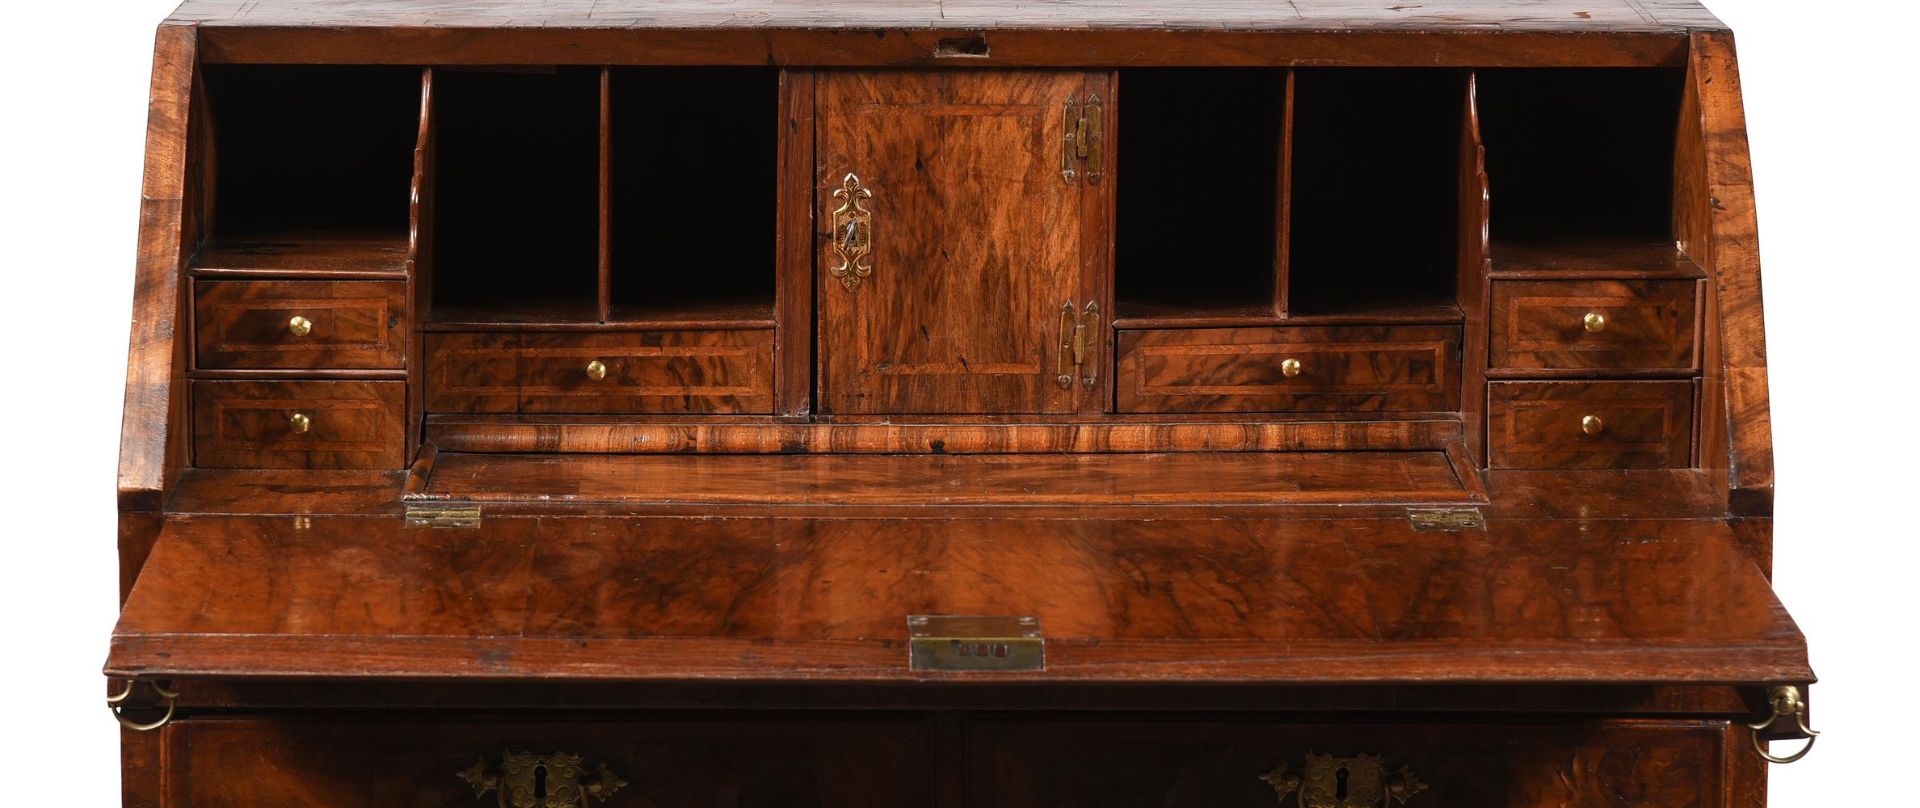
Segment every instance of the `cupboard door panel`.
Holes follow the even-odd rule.
[[[819,270],[821,393],[825,411],[836,413],[1058,413],[1101,398],[1077,379],[1066,387],[1057,382],[1062,306],[1084,308],[1091,298],[1087,267],[1085,214],[1111,185],[1062,178],[1066,101],[1105,91],[1105,77],[1064,71],[848,71],[823,73],[818,91],[820,265]],[[865,231],[850,234],[871,251],[863,257],[872,272],[852,285],[831,271],[842,264],[834,212],[848,201],[834,193],[846,189],[870,215]]]

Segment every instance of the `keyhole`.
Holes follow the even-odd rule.
[[[1335,795],[1337,799],[1344,800],[1348,797],[1348,789],[1349,771],[1345,766],[1336,771],[1336,790]]]
[[[541,805],[546,804],[548,771],[544,765],[535,766],[533,787],[536,804]],[[1342,788],[1344,794],[1344,784]]]

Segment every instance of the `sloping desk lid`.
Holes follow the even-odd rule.
[[[1363,683],[1495,682],[1748,684],[1811,681],[1804,638],[1725,526],[1713,520],[1500,521],[1481,532],[1419,533],[1402,520],[1239,520],[901,519],[489,517],[479,529],[406,528],[397,517],[196,517],[169,523],[133,591],[114,635],[106,672],[119,677],[648,681],[869,681],[968,678],[996,681]],[[1045,635],[1045,670],[1019,673],[918,673],[908,670],[907,617],[915,614],[1035,615]]]

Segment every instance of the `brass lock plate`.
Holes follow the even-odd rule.
[[[1030,616],[971,616],[915,615],[908,618],[910,670],[918,672],[1015,672],[1044,670],[1044,639],[1038,619]]]

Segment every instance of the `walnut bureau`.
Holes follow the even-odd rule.
[[[1382,1],[550,0],[189,0],[157,32],[119,483],[122,613],[105,664],[109,705],[121,723],[125,806],[1300,806],[1759,808],[1767,770],[1812,743],[1807,643],[1770,588],[1773,474],[1754,206],[1733,36],[1687,0]]]

